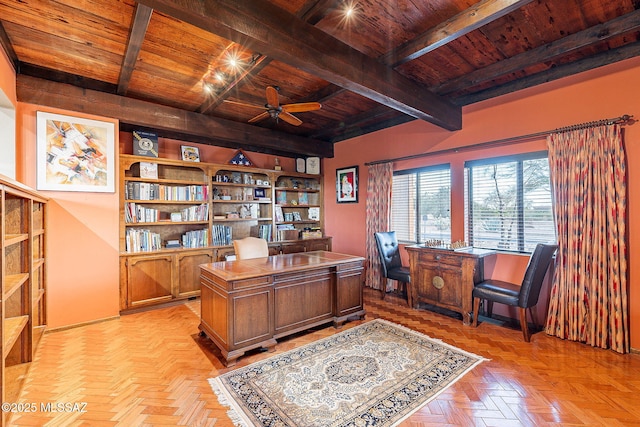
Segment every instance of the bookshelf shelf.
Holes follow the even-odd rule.
[[[45,261],[44,244],[46,233],[44,228],[46,199],[33,190],[4,176],[0,176],[0,232],[2,271],[0,275],[1,287],[0,319],[2,363],[0,369],[0,394],[3,402],[7,401],[7,396],[18,396],[20,383],[8,380],[7,370],[20,369],[27,366],[32,361],[41,331],[45,326]],[[7,414],[2,414],[0,424],[4,427]]]

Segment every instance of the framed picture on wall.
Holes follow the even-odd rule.
[[[345,168],[336,170],[336,194],[338,203],[358,203],[358,165]]]
[[[37,182],[36,186],[38,190],[100,192],[115,192],[115,127],[113,123],[42,112],[37,112],[37,145],[36,150]]]

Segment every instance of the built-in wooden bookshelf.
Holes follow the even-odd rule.
[[[274,211],[276,232],[279,238],[290,230],[302,236],[322,236],[322,224],[323,208],[321,189],[321,182],[318,176],[286,175],[278,175],[274,189],[276,196]]]
[[[46,316],[45,291],[46,287],[45,256],[45,215],[47,199],[34,190],[7,177],[0,176],[0,213],[1,221],[0,244],[2,248],[1,262],[2,270],[0,276],[2,283],[2,289],[0,309],[0,341],[2,357],[2,365],[0,371],[2,402],[16,402],[21,383],[11,371],[25,372],[33,356],[46,324]],[[1,422],[4,427],[7,413],[3,413]]]
[[[323,235],[322,182],[320,175],[301,174],[243,166],[120,155],[120,309],[125,311],[199,295],[199,265],[224,259],[234,254],[232,241],[249,236],[262,237],[269,241],[270,254],[318,250],[331,250],[331,239]],[[291,221],[277,220],[274,213],[276,206],[279,212],[299,212]],[[293,229],[287,236],[278,232],[278,226]],[[286,203],[278,204],[275,197],[290,197]],[[195,235],[193,240],[185,238],[186,234]],[[309,220],[309,210],[316,216]]]

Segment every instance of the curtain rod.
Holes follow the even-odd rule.
[[[485,148],[490,148],[497,147],[539,138],[550,134],[582,129],[599,126],[615,124],[630,125],[636,122],[632,119],[633,115],[626,114],[619,117],[589,122],[568,126],[546,131],[489,141],[470,145],[411,155],[389,159],[367,162],[363,165],[367,166],[398,161],[410,160],[423,157],[453,153],[457,153]]]

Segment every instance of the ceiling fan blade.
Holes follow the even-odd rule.
[[[251,123],[259,121],[264,119],[270,117],[270,113],[267,111],[264,112],[248,120],[248,123]]]
[[[225,99],[223,102],[236,105],[247,107],[262,109],[265,109],[265,107],[263,106],[251,104],[243,103],[244,102],[233,101]]]
[[[278,93],[277,89],[272,86],[267,86],[266,91],[266,96],[267,104],[271,106],[272,107],[276,108],[279,106]]]
[[[297,126],[301,125],[302,121],[288,112],[286,111],[281,111],[278,116],[279,118],[292,125]]]
[[[308,103],[303,103],[287,104],[282,106],[282,110],[288,112],[302,112],[319,110],[321,108],[321,104],[317,102],[306,102]]]

